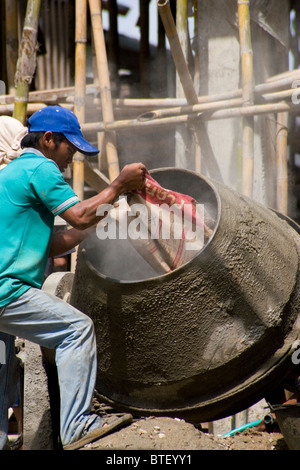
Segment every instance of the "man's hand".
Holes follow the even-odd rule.
[[[145,180],[145,175],[147,170],[144,164],[140,163],[132,163],[134,164],[129,164],[124,167],[117,178],[113,181],[112,185],[117,185],[120,189],[120,194],[124,192],[128,192],[129,191],[143,188]]]

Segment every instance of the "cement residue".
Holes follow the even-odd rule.
[[[130,425],[100,439],[84,447],[80,450],[124,450],[129,451],[133,450],[174,451],[196,451],[207,450],[211,451],[228,450],[287,450],[287,446],[281,433],[277,432],[270,433],[266,432],[258,432],[255,428],[248,429],[231,437],[214,436],[208,433],[207,429],[200,430],[183,420],[173,419],[164,417],[156,418],[151,417],[134,421]]]
[[[103,449],[110,450],[114,449],[123,450],[196,450],[202,449],[211,450],[224,450],[223,445],[214,441],[212,437],[196,429],[193,425],[188,423],[183,420],[168,418],[154,418],[151,417],[134,421],[128,426],[89,445],[85,446],[84,450],[98,450]]]

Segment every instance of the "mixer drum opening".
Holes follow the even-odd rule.
[[[148,233],[148,242],[131,240],[129,229],[120,239],[118,226],[113,233],[107,233],[107,238],[99,240],[99,231],[89,238],[88,249],[85,250],[85,257],[90,266],[97,271],[99,275],[113,279],[116,281],[138,281],[156,277],[167,272],[151,263],[151,254],[152,246],[161,248],[161,256],[163,256],[164,245],[156,244],[153,240],[149,250],[149,255],[146,256],[146,251],[152,235]],[[205,232],[201,233],[203,240],[199,241],[198,245],[199,249],[188,249],[182,257],[179,266],[183,265],[202,251],[213,235],[217,222],[219,201],[217,192],[203,179],[196,178],[194,181],[190,176],[188,187],[175,171],[172,180],[172,188],[166,185],[170,184],[169,178],[165,178],[165,172],[155,172],[155,178],[161,186],[183,194],[187,194],[193,198],[201,208],[201,213],[205,227]],[[171,228],[169,233],[171,240],[163,240],[172,243],[173,232]],[[149,217],[149,229],[151,224],[150,217],[152,216],[148,207]],[[168,212],[164,212],[162,215],[168,218]],[[107,219],[104,219],[104,226]],[[128,197],[130,202],[130,195]]]

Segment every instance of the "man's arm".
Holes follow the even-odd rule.
[[[95,227],[93,226],[89,228],[84,230],[78,230],[74,228],[54,233],[52,236],[50,247],[49,257],[54,257],[66,252],[67,252],[76,246],[80,243],[90,234],[95,231]]]
[[[118,197],[122,194],[129,191],[142,188],[144,184],[144,179],[146,171],[146,167],[141,163],[133,163],[135,164],[126,165],[115,180],[106,188],[96,196],[80,202],[74,205],[59,215],[70,225],[79,230],[84,230],[87,228],[97,224],[101,219],[96,213],[99,206],[103,204],[113,204]]]

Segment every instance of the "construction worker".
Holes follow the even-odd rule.
[[[0,172],[0,231],[4,248],[0,260],[0,331],[8,335],[20,337],[54,350],[60,389],[60,436],[62,445],[66,450],[73,443],[89,436],[94,439],[99,435],[119,424],[119,416],[110,417],[110,421],[90,412],[96,377],[96,344],[93,324],[91,319],[65,302],[44,292],[41,288],[48,257],[68,251],[84,239],[100,220],[96,213],[100,204],[111,204],[124,192],[142,188],[146,169],[140,162],[126,165],[115,180],[99,194],[81,202],[61,174],[72,160],[75,151],[88,155],[95,155],[100,151],[84,139],[77,118],[70,110],[57,106],[50,106],[33,113],[28,122],[28,132],[21,141],[23,152]],[[73,228],[53,234],[54,217],[59,215]],[[4,396],[7,379],[0,383],[0,415],[7,412]],[[2,447],[6,434],[2,432],[0,443]],[[2,375],[8,366],[1,364]]]

